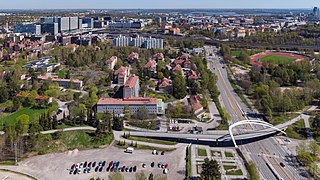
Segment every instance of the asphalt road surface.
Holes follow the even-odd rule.
[[[292,153],[286,151],[272,138],[267,139],[249,144],[243,145],[239,147],[242,152],[253,160],[257,167],[260,173],[260,176],[264,179],[270,180],[271,179],[276,179],[275,175],[276,174],[282,178],[286,180],[290,180],[294,179],[298,180],[309,179],[300,175],[307,173],[301,168],[297,168],[288,164],[285,160],[286,156],[288,156]],[[247,118],[243,116],[243,112],[252,112],[252,110],[248,109],[234,91],[228,79],[227,72],[227,66],[223,62],[222,57],[217,54],[217,50],[213,47],[206,47],[207,56],[208,62],[208,67],[211,71],[215,73],[218,79],[217,85],[220,92],[221,98],[224,105],[226,109],[232,117],[232,123],[246,119]],[[235,128],[235,132],[243,132],[244,129],[250,129],[254,130],[258,128],[258,126],[246,126],[243,128]],[[287,166],[281,167],[278,163],[282,162]],[[265,156],[268,156],[268,160],[266,162]],[[275,172],[275,174],[271,170],[272,168]],[[214,56],[209,56],[211,54]],[[269,166],[266,164],[269,163]],[[257,118],[254,119],[258,120]]]

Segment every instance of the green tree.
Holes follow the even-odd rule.
[[[250,62],[250,57],[248,53],[244,50],[241,50],[239,57],[239,60],[246,64],[249,64]]]
[[[109,180],[125,180],[124,176],[120,173],[119,172],[117,173],[110,173],[108,177]]]
[[[148,179],[144,172],[145,171],[141,171],[137,172],[135,176],[135,180],[147,180]]]
[[[148,179],[149,180],[154,180],[154,176],[153,173],[150,173]]]
[[[317,157],[318,157],[320,150],[320,148],[318,144],[314,141],[310,142],[309,146],[312,156]]]
[[[181,71],[179,71],[174,78],[172,85],[173,83],[173,96],[178,99],[180,99],[184,98],[187,94],[187,87],[185,78],[183,76]]]
[[[202,167],[202,170],[200,175],[202,179],[207,180],[221,180],[221,172],[219,170],[220,168],[216,160],[209,160],[207,157],[204,161],[204,162],[201,167]]]
[[[248,163],[248,167],[247,167],[250,178],[248,179],[253,180],[259,180],[259,173],[253,161],[249,161]]]
[[[25,114],[23,114],[19,116],[16,119],[16,130],[19,135],[20,135],[24,134],[28,132],[29,124],[29,116]]]

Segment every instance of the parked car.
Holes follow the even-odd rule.
[[[95,167],[96,166],[96,162],[93,162],[92,165],[92,167]]]
[[[95,172],[98,172],[99,168],[99,167],[98,165],[95,169]]]
[[[102,166],[105,166],[106,165],[106,161],[103,161],[102,164]]]
[[[84,168],[87,167],[87,161],[85,161],[83,166]]]
[[[163,172],[163,174],[167,174],[168,173],[168,169],[164,169]]]
[[[109,167],[113,166],[113,162],[112,160],[109,164]]]
[[[71,169],[74,169],[76,166],[76,164],[73,164],[71,167]]]
[[[101,160],[98,165],[99,166],[101,166],[103,162]]]
[[[155,163],[153,161],[151,164],[152,169],[153,168]]]
[[[282,162],[280,162],[280,165],[283,167],[285,167],[285,164]]]
[[[125,171],[126,170],[127,173],[129,171],[129,167],[126,167]]]
[[[146,168],[146,164],[144,162],[142,165],[143,168]]]
[[[164,151],[163,152],[162,150],[161,155],[164,155]]]
[[[91,167],[92,163],[93,162],[89,162],[87,166],[90,167]]]
[[[130,174],[133,170],[133,168],[131,166],[129,169]]]
[[[168,164],[165,164],[165,169],[168,169]]]
[[[162,164],[162,163],[159,162],[158,164],[158,168],[161,168]]]
[[[102,172],[103,168],[102,165],[99,169],[99,172]]]
[[[106,168],[106,170],[108,173],[111,167],[110,166]]]
[[[121,170],[121,172],[124,172],[125,168],[125,166],[123,166]]]
[[[134,166],[133,168],[133,172],[136,172],[137,168],[137,166]]]

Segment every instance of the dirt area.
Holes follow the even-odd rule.
[[[143,170],[148,177],[151,172],[155,175],[158,174],[162,174],[162,169],[157,167],[151,168],[150,164],[154,161],[156,165],[160,162],[169,165],[168,169],[169,171],[167,175],[168,179],[183,179],[185,175],[185,146],[182,146],[171,152],[166,153],[163,155],[152,155],[151,150],[134,150],[133,154],[124,153],[124,149],[119,149],[115,147],[110,147],[103,149],[97,149],[81,151],[76,150],[63,153],[52,154],[36,156],[25,160],[19,163],[19,166],[0,166],[1,167],[24,173],[30,174],[38,179],[56,180],[58,176],[61,179],[89,179],[93,177],[107,178],[109,174],[104,166],[103,172],[95,172],[93,168],[90,174],[70,175],[67,169],[70,168],[73,163],[88,161],[88,162],[93,161],[99,162],[100,161],[105,161],[108,163],[111,161],[120,161],[120,166],[126,165],[130,167],[137,166],[137,172]],[[122,172],[126,180],[127,179],[134,179],[136,173]],[[146,168],[142,168],[142,163],[146,163]]]

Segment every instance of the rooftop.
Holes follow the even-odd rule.
[[[77,79],[64,79],[51,77],[45,76],[41,76],[41,75],[37,77],[38,79],[42,80],[46,80],[51,78],[53,82],[54,81],[67,82],[71,82],[71,81],[76,83],[80,83],[81,81]]]
[[[139,77],[135,75],[130,76],[129,78],[126,82],[124,86],[126,88],[133,88],[136,84],[139,79]]]
[[[114,98],[100,98],[97,104],[100,105],[108,105],[117,104],[121,105],[138,104],[157,104],[157,99],[155,98],[149,98],[139,97],[135,97],[133,98],[116,99]]]

